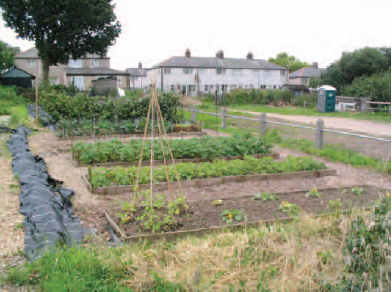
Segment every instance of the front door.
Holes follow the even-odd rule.
[[[83,90],[84,89],[83,78],[84,77],[79,77],[79,76],[77,77],[72,77],[72,84],[80,90]]]

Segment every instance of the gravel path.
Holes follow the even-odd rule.
[[[382,136],[391,137],[391,124],[387,123],[378,122],[370,121],[365,121],[347,118],[332,117],[326,116],[312,116],[290,115],[286,115],[271,113],[267,113],[267,118],[272,118],[292,122],[306,124],[315,125],[318,119],[323,119],[325,128],[342,130],[350,132],[363,133],[376,136]],[[256,115],[260,115],[260,113],[256,112],[241,110],[234,110],[230,109],[230,111],[235,112],[240,112],[252,114]]]

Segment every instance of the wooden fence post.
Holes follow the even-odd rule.
[[[226,127],[227,129],[227,124],[226,113],[227,111],[225,107],[222,107],[221,110],[221,127],[225,129]]]
[[[323,148],[323,144],[324,136],[323,138],[324,133],[323,128],[324,130],[324,121],[322,119],[318,119],[316,125],[316,146],[318,149],[322,149]]]
[[[35,89],[35,100],[36,98],[35,103],[36,103],[35,106],[36,114],[35,121],[38,125],[39,116],[38,103],[38,93],[39,95],[38,88],[38,80],[36,80]]]
[[[193,104],[191,107],[191,119],[193,123],[196,123],[196,108]]]
[[[266,115],[265,113],[261,113],[259,119],[260,123],[259,127],[260,127],[259,129],[260,135],[265,135],[266,133]]]

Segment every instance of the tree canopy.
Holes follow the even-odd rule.
[[[277,54],[276,58],[269,58],[269,62],[285,67],[290,66],[289,68],[289,72],[293,72],[297,70],[305,67],[309,65],[308,64],[297,59],[296,57],[288,55],[288,54],[284,52],[282,53]]]
[[[15,64],[14,61],[14,57],[17,53],[18,49],[13,47],[12,47],[6,43],[0,40],[0,73],[5,70],[12,68]]]
[[[389,82],[389,88],[386,83],[388,79],[384,73],[385,72],[390,72],[391,68],[391,49],[387,47],[375,48],[365,47],[365,48],[351,52],[344,52],[339,60],[328,67],[321,77],[321,84],[334,86],[340,95],[341,93],[357,97],[371,97],[375,100],[384,100],[391,96],[385,90],[390,90],[390,79]],[[381,78],[383,80],[376,80]]]
[[[87,53],[105,55],[109,46],[113,44],[114,40],[118,37],[121,31],[121,26],[114,13],[114,5],[111,0],[0,0],[0,6],[3,10],[2,15],[6,25],[14,30],[20,38],[36,42],[35,43],[39,56],[42,60],[43,64],[44,79],[48,80],[49,66],[68,62],[70,58],[77,59],[86,55]]]

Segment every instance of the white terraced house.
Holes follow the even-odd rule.
[[[215,57],[191,57],[191,51],[187,49],[184,57],[172,57],[147,70],[148,84],[145,84],[144,89],[147,89],[155,81],[156,89],[163,89],[164,92],[184,92],[189,95],[194,96],[201,94],[214,94],[217,90],[219,94],[238,88],[251,89],[267,89],[265,88],[277,89],[282,88],[284,84],[288,84],[288,69],[260,59],[254,59],[252,52],[248,53],[245,59],[225,58],[223,51],[218,51]]]

